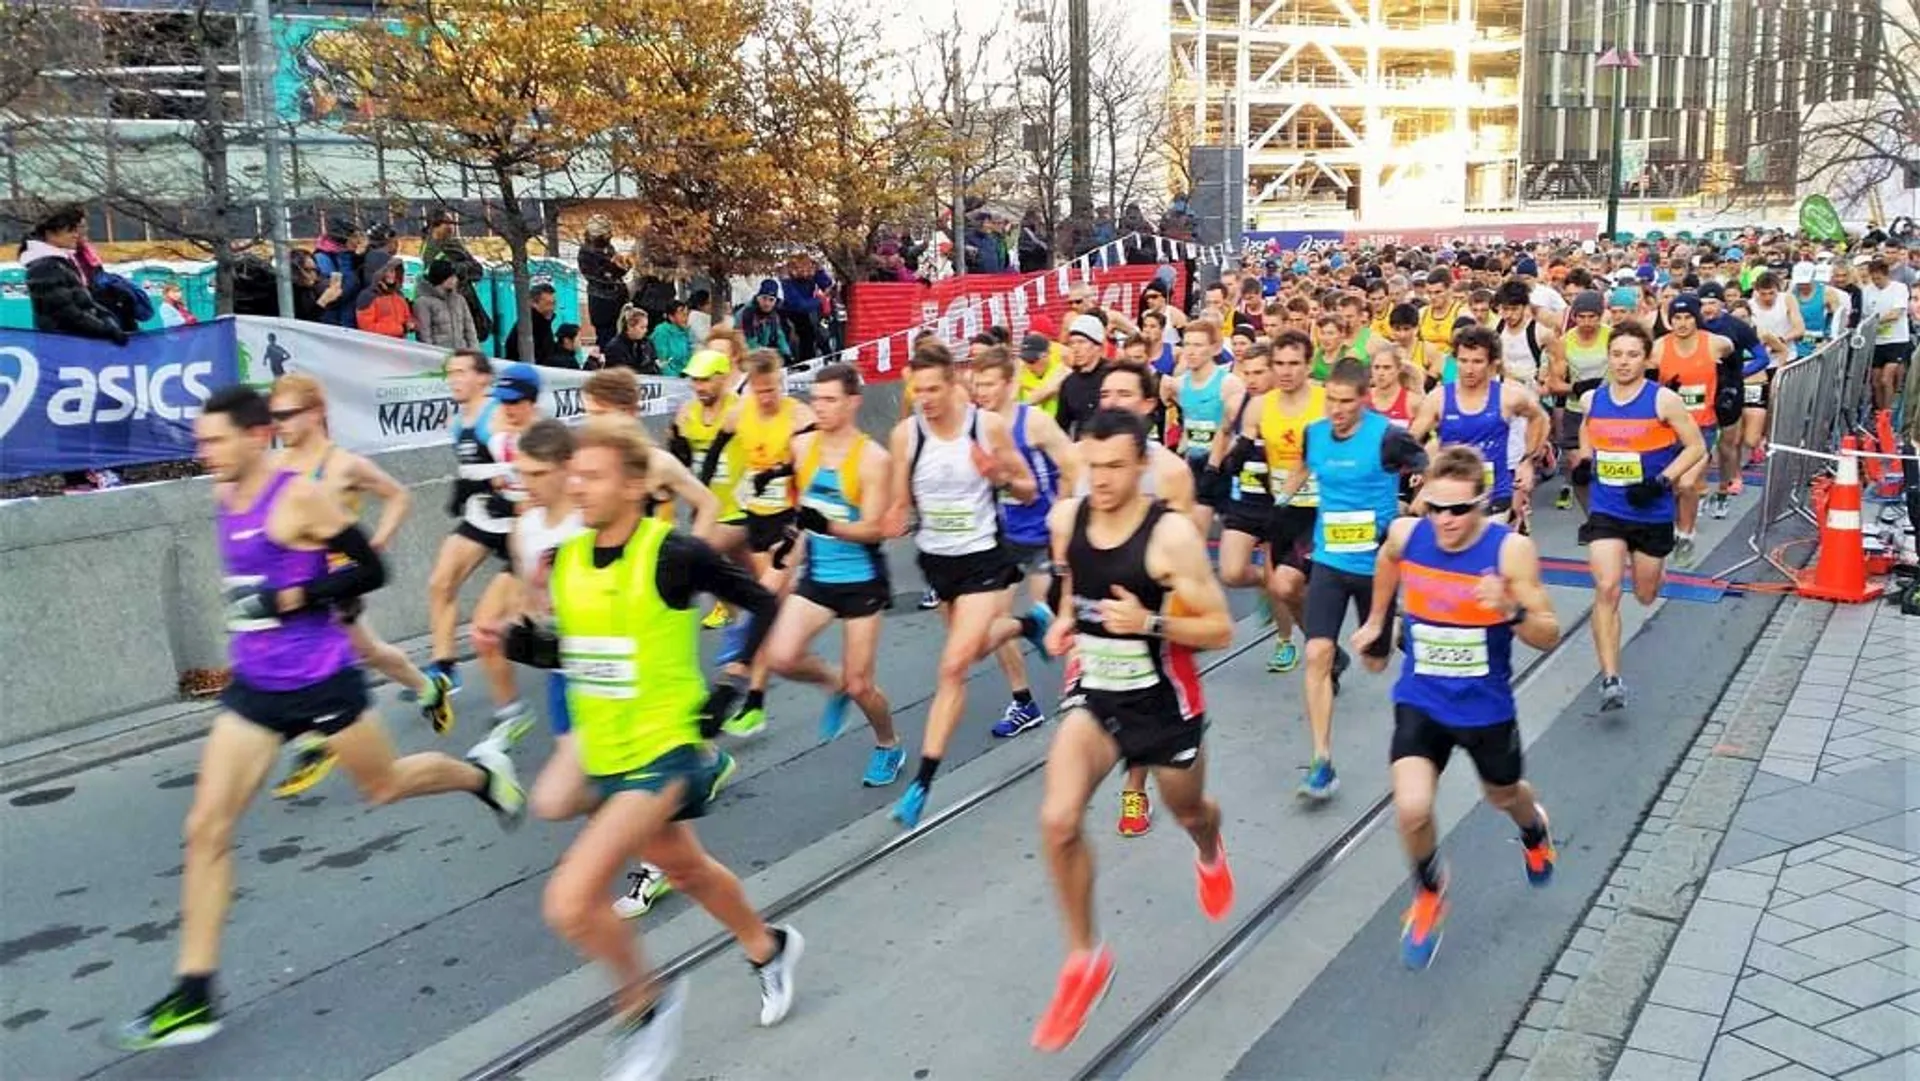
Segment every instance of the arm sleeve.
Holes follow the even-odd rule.
[[[692,607],[696,595],[705,593],[752,615],[747,642],[741,655],[750,658],[758,653],[777,613],[777,598],[753,578],[749,572],[720,554],[704,541],[677,532],[667,537],[660,549],[656,572],[656,585],[661,597],[670,607],[684,609]]]
[[[365,532],[357,525],[351,525],[328,541],[327,550],[345,557],[336,569],[304,585],[303,591],[308,607],[318,607],[366,594],[380,588],[386,582],[386,568],[379,554],[373,549]]]
[[[1405,430],[1396,427],[1388,433],[1382,444],[1382,467],[1389,472],[1400,473],[1415,473],[1424,471],[1428,465],[1428,457],[1424,448]]]

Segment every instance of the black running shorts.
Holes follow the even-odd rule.
[[[1371,611],[1373,592],[1373,577],[1354,574],[1316,563],[1308,580],[1305,599],[1304,626],[1307,640],[1324,639],[1340,644],[1347,608],[1352,608],[1357,626],[1365,622]],[[1396,609],[1390,605],[1386,622],[1388,633],[1383,633],[1367,651],[1368,657],[1383,658],[1389,656]]]
[[[1221,515],[1223,530],[1237,532],[1253,536],[1259,543],[1267,543],[1271,529],[1272,508],[1270,504],[1248,504],[1238,500],[1228,499]]]
[[[957,556],[945,556],[922,553],[918,554],[918,563],[928,586],[942,602],[950,602],[966,594],[1000,592],[1018,583],[1024,576],[1013,554],[1002,544],[991,549]]]
[[[1619,540],[1625,542],[1630,553],[1636,553],[1659,559],[1666,559],[1677,545],[1673,522],[1653,523],[1629,521],[1594,511],[1588,518],[1585,533],[1589,543],[1602,540]]]
[[[1083,712],[1114,740],[1125,766],[1188,769],[1197,762],[1206,726],[1204,715],[1183,718],[1171,687],[1124,694],[1080,690],[1076,683],[1070,683],[1064,688],[1059,708],[1062,713]]]
[[[490,553],[504,562],[510,562],[507,533],[491,533],[481,529],[466,521],[462,521],[454,530],[454,534],[480,545]]]
[[[876,615],[891,605],[891,591],[889,583],[884,579],[861,583],[821,583],[806,578],[795,588],[796,596],[828,610],[841,620],[858,619]]]
[[[370,708],[370,698],[364,673],[358,666],[350,666],[316,683],[286,691],[267,691],[252,686],[236,676],[222,693],[220,700],[223,708],[249,722],[272,731],[286,741],[308,732],[333,735],[356,723]]]
[[[754,553],[769,553],[781,545],[796,525],[796,511],[789,510],[770,515],[747,514],[744,521],[748,546]]]
[[[1482,783],[1503,788],[1517,783],[1522,779],[1523,759],[1521,734],[1515,721],[1510,720],[1487,726],[1455,727],[1442,724],[1425,711],[1410,705],[1396,704],[1394,732],[1390,743],[1390,762],[1415,756],[1433,762],[1437,771],[1443,772],[1455,747],[1468,752]]]
[[[1306,574],[1310,570],[1316,530],[1318,510],[1314,507],[1274,506],[1270,517],[1267,537],[1275,566],[1285,566]]]

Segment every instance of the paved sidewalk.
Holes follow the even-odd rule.
[[[1920,1078],[1920,622],[1884,605],[1839,608],[1790,600],[1782,608],[1672,780],[1510,1042],[1493,1078],[1728,1081],[1818,1078],[1877,1081]]]

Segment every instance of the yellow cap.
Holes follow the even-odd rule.
[[[731,361],[727,355],[717,350],[703,349],[692,354],[684,373],[686,377],[694,379],[705,379],[725,374],[731,367]]]

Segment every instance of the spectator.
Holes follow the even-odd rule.
[[[556,344],[554,336],[554,318],[557,308],[557,295],[552,285],[538,284],[531,287],[529,296],[533,349],[532,363],[539,366],[556,366]],[[520,328],[516,323],[507,336],[505,347],[506,360],[522,360]]]
[[[658,375],[660,370],[652,345],[648,338],[649,318],[645,309],[630,303],[620,311],[618,321],[620,332],[601,346],[605,366],[626,368],[640,375]]]
[[[1034,273],[1047,269],[1052,263],[1051,246],[1045,234],[1045,225],[1038,209],[1029,209],[1023,218],[1017,244],[1018,268],[1023,273]]]
[[[483,342],[494,337],[495,325],[480,301],[476,286],[485,278],[485,268],[467,249],[462,241],[455,234],[458,218],[450,208],[440,207],[430,214],[423,239],[421,259],[428,265],[443,259],[451,264],[460,283],[457,291],[466,303],[479,340]]]
[[[825,332],[823,317],[834,284],[830,275],[816,264],[810,256],[800,254],[792,257],[788,263],[786,276],[781,282],[782,295],[779,310],[786,317],[791,335],[793,361],[807,361],[819,355]]]
[[[565,368],[570,366],[576,369],[582,367],[579,354],[579,337],[581,328],[575,323],[564,323],[557,326],[554,331],[555,343],[555,358],[553,366]]]
[[[84,209],[74,206],[56,210],[34,225],[20,249],[19,258],[26,270],[26,284],[36,330],[109,340],[124,346],[128,337],[113,313],[99,303],[92,294],[90,278],[79,257],[85,219]]]
[[[412,311],[403,294],[406,267],[399,259],[391,256],[384,249],[375,249],[369,253],[364,267],[368,284],[355,300],[355,326],[362,331],[389,337],[405,339],[414,328]]]
[[[379,223],[370,227],[367,231],[368,252],[383,251],[390,257],[398,257],[400,254],[397,233],[389,223]]]
[[[342,292],[342,286],[322,275],[318,267],[315,254],[304,249],[296,249],[290,253],[290,265],[293,271],[294,316],[298,321],[323,322],[325,309],[336,301]],[[278,315],[277,296],[270,310],[261,314]]]
[[[195,325],[198,321],[185,302],[181,286],[177,280],[169,279],[162,285],[161,303],[158,307],[162,328]]]
[[[713,326],[711,293],[706,289],[695,289],[690,294],[688,300],[689,314],[687,327],[691,338],[694,342],[703,342]]]
[[[324,235],[317,241],[315,259],[317,268],[323,279],[338,286],[338,294],[333,302],[322,306],[321,322],[349,328],[356,326],[356,301],[365,285],[363,270],[367,239],[357,224],[347,221],[329,220]]]
[[[617,335],[619,313],[631,298],[626,285],[627,264],[615,251],[613,244],[613,225],[609,218],[601,214],[594,214],[587,220],[584,236],[577,255],[577,263],[587,296],[589,321],[602,348]]]
[[[1000,220],[989,212],[983,211],[969,219],[966,235],[968,271],[975,273],[1003,273],[1010,269]]]
[[[915,281],[914,271],[908,266],[898,243],[888,239],[875,247],[874,266],[867,277],[869,281],[879,283],[910,283]]]
[[[777,310],[781,293],[780,285],[772,278],[762,280],[754,298],[736,313],[736,323],[745,338],[749,348],[768,348],[778,352],[784,365],[794,361],[794,352],[784,320]]]
[[[479,341],[470,311],[458,291],[460,283],[452,264],[443,258],[430,264],[426,269],[424,282],[419,286],[413,307],[417,337],[422,343],[451,350],[478,350]]]
[[[665,320],[653,329],[649,337],[661,374],[677,378],[685,368],[693,352],[693,343],[687,327],[689,312],[687,302],[675,299],[667,308]]]

